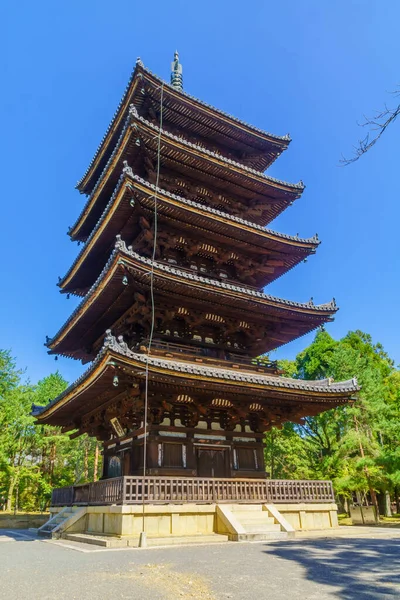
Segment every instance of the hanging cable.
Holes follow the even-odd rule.
[[[158,223],[157,216],[157,204],[159,183],[161,156],[161,142],[163,119],[163,99],[164,83],[161,84],[160,107],[160,120],[159,131],[157,141],[157,163],[156,180],[154,198],[154,228],[153,247],[150,274],[151,317],[151,324],[147,352],[148,360],[146,361],[145,378],[144,426],[143,463],[142,498],[142,531],[139,546],[146,546],[145,537],[145,497],[146,479],[147,457],[147,430],[148,408],[149,367],[149,359],[154,332],[155,322],[154,280],[154,266],[157,244]]]

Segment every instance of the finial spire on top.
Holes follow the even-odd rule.
[[[171,65],[171,86],[178,90],[181,91],[183,90],[183,85],[182,66],[179,61],[179,55],[177,50],[174,54],[174,59]]]

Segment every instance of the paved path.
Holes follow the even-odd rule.
[[[206,546],[174,547],[142,550],[136,549],[108,550],[60,541],[44,541],[35,539],[29,531],[0,531],[0,599],[37,600],[116,600],[122,598],[136,600],[223,600],[229,598],[236,600],[319,600],[334,599],[359,600],[400,599],[400,537],[339,537],[335,539],[302,539],[264,543],[229,543]]]

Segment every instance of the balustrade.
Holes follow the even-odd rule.
[[[222,503],[226,502],[239,503],[331,503],[335,501],[332,483],[328,481],[248,479],[222,478],[183,478],[150,476],[145,478],[141,477],[124,476],[86,484],[66,487],[53,490],[52,501],[52,506],[66,506],[75,504],[92,505],[158,503]]]
[[[194,357],[199,358],[206,363],[213,364],[226,368],[231,368],[235,365],[245,366],[247,371],[249,368],[258,370],[262,369],[266,372],[276,372],[278,368],[277,361],[266,362],[258,358],[254,358],[230,351],[226,349],[222,351],[224,357],[220,357],[221,351],[212,346],[206,347],[185,345],[173,342],[153,340],[151,347],[151,354],[156,355],[163,355],[172,354],[182,360],[189,360]],[[147,349],[148,341],[144,339],[139,346]]]

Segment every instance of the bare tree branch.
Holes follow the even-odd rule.
[[[385,102],[384,110],[379,112],[377,111],[374,117],[371,118],[364,116],[364,122],[358,125],[366,127],[370,130],[364,138],[358,141],[358,145],[354,147],[354,156],[350,158],[347,158],[342,155],[340,162],[341,166],[346,166],[358,160],[359,158],[373,147],[383,134],[391,123],[393,123],[400,114],[400,104],[398,104],[396,108],[389,108]],[[391,93],[398,97],[400,94],[400,88]],[[376,132],[371,136],[372,132]]]

